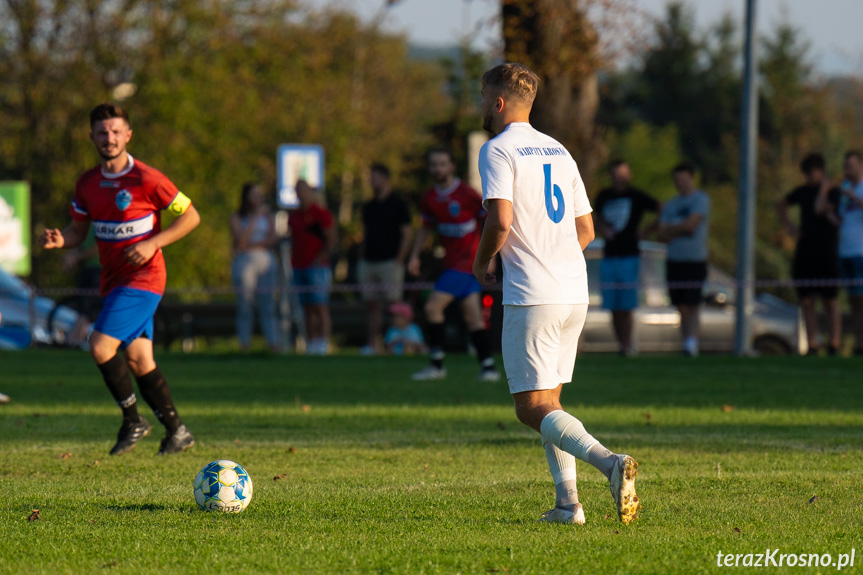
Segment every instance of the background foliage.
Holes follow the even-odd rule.
[[[404,37],[380,32],[374,19],[369,24],[336,9],[317,10],[300,1],[148,0],[8,0],[0,5],[0,178],[29,180],[33,190],[34,236],[46,226],[63,226],[75,178],[97,160],[87,140],[86,114],[95,103],[114,98],[130,109],[135,133],[130,152],[164,172],[194,199],[205,220],[188,240],[168,248],[170,286],[227,285],[230,245],[226,223],[244,181],[255,180],[274,187],[276,146],[287,142],[324,144],[327,156],[327,202],[339,217],[343,261],[362,237],[357,204],[370,194],[365,176],[370,163],[383,160],[395,170],[397,188],[415,198],[427,183],[422,155],[430,145],[446,144],[455,150],[461,174],[467,168],[466,134],[480,126],[478,105],[479,75],[501,56],[473,51],[468,38],[446,54],[411,49]],[[533,63],[545,81],[532,121],[570,147],[593,193],[608,182],[603,167],[611,157],[626,157],[633,166],[634,184],[665,200],[674,194],[667,173],[676,162],[688,158],[699,168],[701,184],[712,197],[711,260],[730,271],[735,269],[741,50],[741,24],[729,15],[703,30],[695,25],[691,4],[671,2],[660,20],[638,16],[632,0],[501,0],[502,57]],[[845,148],[863,146],[863,82],[857,77],[825,78],[815,68],[807,39],[788,22],[780,22],[760,40],[761,93],[757,273],[762,278],[787,278],[793,240],[782,233],[774,214],[774,203],[798,181],[797,163],[808,151],[823,151],[834,176]],[[71,276],[62,272],[59,258],[36,253],[33,282],[42,287],[70,284]]]

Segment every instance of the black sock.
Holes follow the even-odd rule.
[[[483,369],[494,369],[494,360],[491,354],[491,347],[489,333],[487,329],[483,329],[470,332],[470,339],[477,353],[477,358]]]
[[[102,374],[106,385],[110,391],[117,404],[122,410],[123,418],[132,421],[139,421],[136,398],[132,385],[129,371],[125,359],[118,355],[115,355],[106,362],[97,365]]]
[[[165,427],[169,435],[175,433],[182,423],[178,416],[171,396],[169,387],[160,369],[156,367],[153,371],[141,376],[136,377],[141,394],[158,419]]]
[[[438,369],[442,369],[445,354],[443,350],[444,334],[444,323],[428,323],[427,330],[429,343],[431,364]]]

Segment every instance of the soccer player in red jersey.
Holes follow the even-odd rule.
[[[445,378],[447,372],[443,366],[444,312],[449,303],[458,300],[481,366],[479,380],[484,381],[497,381],[500,375],[495,366],[491,351],[490,339],[481,314],[480,298],[481,286],[472,273],[473,260],[477,250],[485,214],[481,194],[455,177],[455,163],[451,153],[444,149],[432,149],[428,155],[428,167],[435,185],[423,194],[420,207],[423,223],[417,235],[407,270],[417,277],[420,272],[419,254],[432,231],[437,230],[440,242],[445,251],[443,263],[445,270],[437,281],[425,305],[431,365],[413,375],[413,380],[432,380]]]
[[[84,173],[78,180],[70,212],[72,220],[63,230],[47,228],[39,238],[39,245],[45,249],[74,248],[82,243],[93,224],[102,267],[101,288],[103,307],[89,340],[90,352],[115,400],[122,410],[123,420],[116,443],[110,453],[115,456],[132,450],[140,439],[151,432],[150,424],[139,414],[129,371],[135,376],[141,394],[167,432],[158,454],[178,453],[194,445],[194,438],[178,416],[165,378],[155,362],[153,352],[153,318],[165,288],[166,270],[161,248],[183,238],[199,224],[200,218],[192,203],[166,176],[129,155],[126,147],[132,136],[128,113],[114,103],[102,103],[90,112],[90,138],[101,158],[101,164]],[[160,213],[165,209],[178,217],[162,230]],[[125,360],[117,353],[124,350]]]

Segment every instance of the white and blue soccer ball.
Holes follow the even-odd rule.
[[[194,481],[194,494],[196,502],[202,510],[229,513],[239,513],[247,507],[251,500],[253,492],[252,481],[245,469],[237,463],[229,460],[217,460],[206,465],[197,475]]]

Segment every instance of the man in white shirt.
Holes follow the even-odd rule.
[[[840,222],[839,233],[839,255],[842,278],[847,282],[846,288],[851,306],[855,341],[854,356],[863,356],[863,152],[852,150],[845,154],[843,166],[846,175],[841,187],[842,193],[839,203],[838,216]]]
[[[576,164],[562,144],[530,127],[529,116],[539,82],[538,76],[524,65],[509,63],[488,70],[482,77],[483,128],[495,136],[481,149],[479,163],[483,186],[483,199],[488,215],[473,268],[474,275],[484,285],[497,280],[488,270],[493,257],[500,251],[504,270],[504,319],[502,349],[507,377],[518,419],[541,434],[556,492],[555,507],[541,516],[541,522],[584,524],[584,513],[577,496],[575,458],[591,463],[608,478],[621,522],[627,524],[636,518],[640,505],[634,486],[638,463],[633,458],[610,452],[588,433],[580,421],[562,409],[560,398],[562,385],[572,380],[577,344],[585,320],[588,304],[587,271],[582,249],[594,238],[591,208]]]

